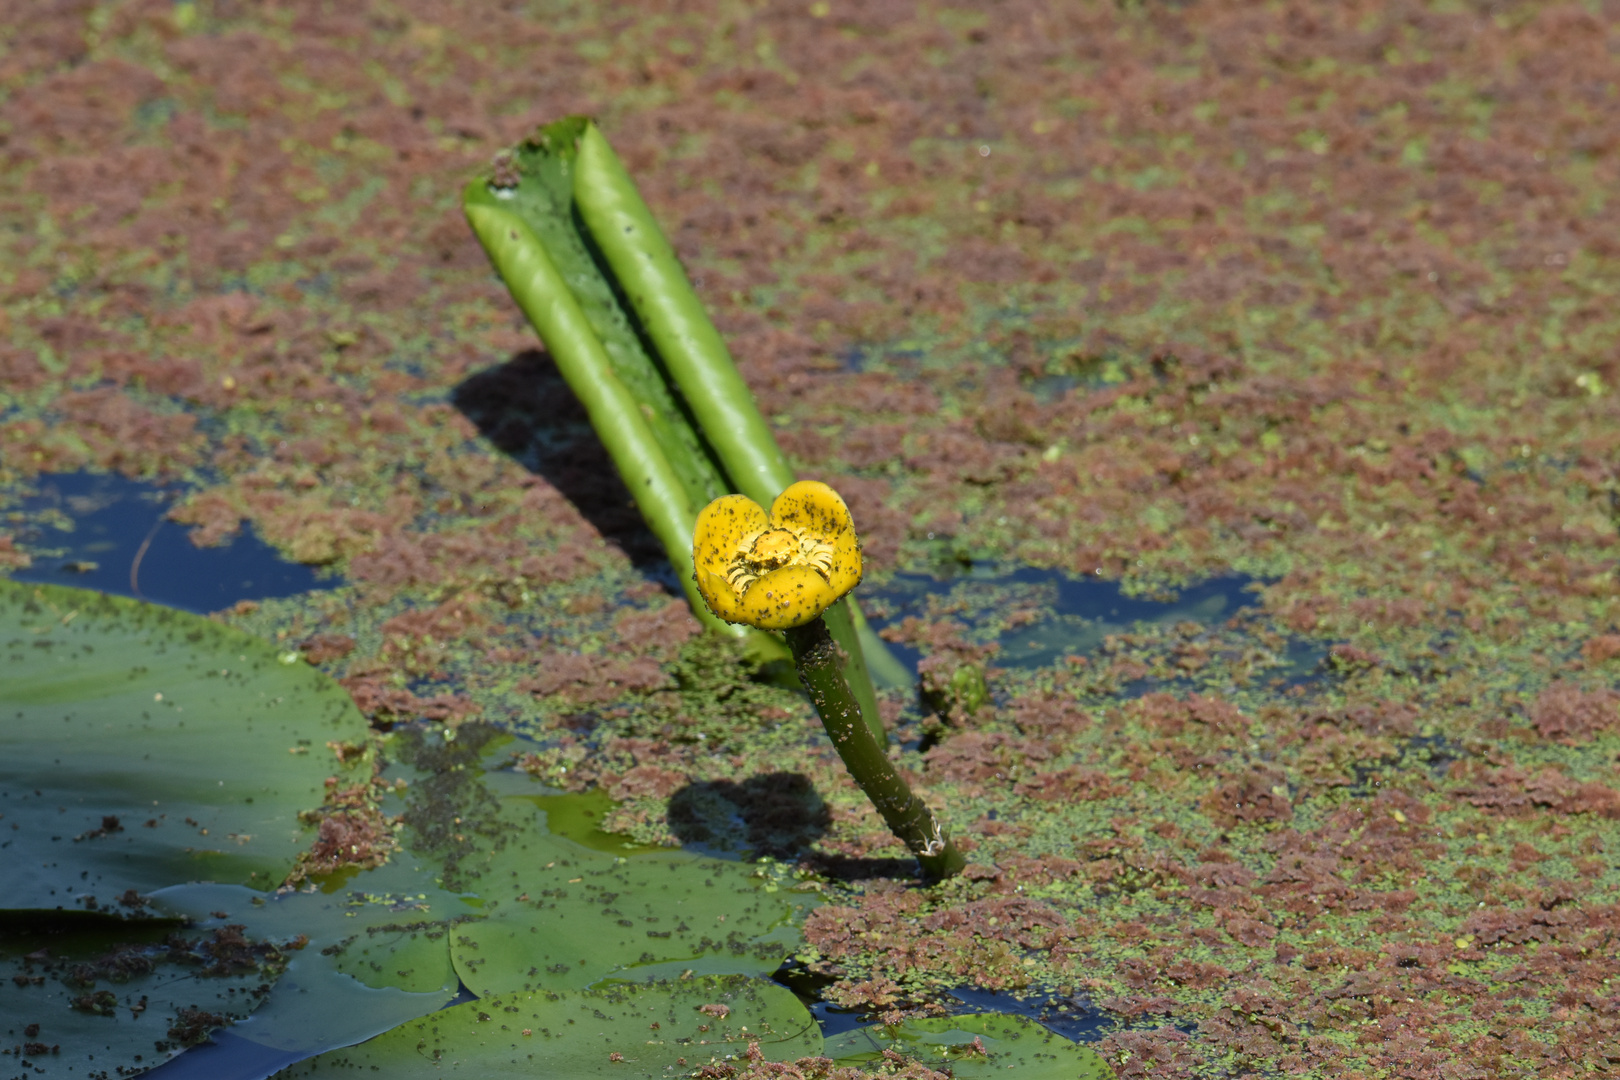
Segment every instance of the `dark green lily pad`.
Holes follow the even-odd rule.
[[[808,899],[760,875],[753,867],[681,851],[611,856],[547,834],[531,799],[507,798],[503,815],[514,823],[499,849],[460,864],[464,873],[476,866],[475,891],[483,898],[485,919],[455,928],[451,951],[462,982],[481,996],[513,991],[582,989],[617,973],[633,978],[725,974],[760,975],[776,969],[801,942],[797,924]]]
[[[366,926],[338,955],[337,970],[373,988],[393,987],[413,993],[430,993],[446,990],[453,994],[458,986],[449,948],[451,929],[446,923],[396,918],[383,924]]]
[[[7,866],[0,901],[7,908],[105,908],[158,888],[199,879],[269,888],[281,882],[311,835],[297,814],[324,801],[323,780],[336,769],[327,741],[363,742],[367,726],[349,698],[331,679],[300,662],[287,663],[265,642],[188,613],[82,590],[0,582],[0,858]]]
[[[204,1040],[212,1030],[242,1019],[263,1000],[291,955],[288,944],[248,938],[236,924],[199,930],[170,919],[129,920],[97,912],[0,912],[0,1038],[9,1057],[6,1075],[87,1076],[121,1074],[151,1067]]]
[[[413,1018],[433,1012],[455,997],[460,985],[450,967],[448,937],[467,909],[460,899],[428,886],[424,893],[405,895],[396,888],[410,879],[395,864],[362,874],[360,882],[376,891],[304,892],[266,896],[238,886],[190,885],[162,891],[154,897],[154,905],[165,914],[185,915],[205,929],[224,923],[244,924],[250,934],[276,939],[293,934],[307,938],[306,946],[292,955],[283,976],[248,1022],[233,1030],[233,1035],[274,1049],[311,1053],[356,1043]]]
[[[492,1080],[503,1077],[636,1078],[683,1076],[711,1062],[742,1056],[754,1042],[767,1060],[786,1061],[821,1054],[823,1040],[812,1016],[790,991],[764,980],[725,976],[636,985],[620,984],[591,992],[506,994],[460,1005],[402,1025],[360,1046],[331,1052],[278,1073],[283,1078],[350,1072],[401,1078],[460,1075]]]
[[[881,1059],[885,1050],[892,1050],[941,1071],[948,1071],[957,1080],[984,1080],[1011,1075],[1021,1080],[1114,1080],[1114,1072],[1096,1051],[1061,1037],[1026,1018],[1004,1014],[988,1013],[913,1020],[897,1026],[880,1025],[848,1032],[828,1040],[824,1052],[840,1065],[861,1066]]]

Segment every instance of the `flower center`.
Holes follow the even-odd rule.
[[[767,571],[786,565],[799,553],[800,541],[798,536],[786,529],[774,528],[763,533],[754,541],[747,559]]]
[[[745,541],[736,555],[731,560],[727,573],[728,582],[741,594],[763,575],[789,565],[810,566],[825,578],[830,574],[834,545],[810,536],[803,528],[775,526],[765,530],[749,541]]]

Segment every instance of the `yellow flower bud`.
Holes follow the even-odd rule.
[[[771,631],[807,625],[861,581],[862,565],[859,544],[848,508],[835,491],[818,481],[799,481],[780,493],[768,514],[745,495],[727,495],[709,504],[698,516],[693,542],[695,575],[700,594],[712,612],[721,619]]]

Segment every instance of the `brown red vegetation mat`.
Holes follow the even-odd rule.
[[[344,591],[236,614],[340,676],[375,722],[490,720],[542,738],[534,769],[627,798],[617,823],[657,838],[749,815],[755,849],[787,851],[831,875],[834,902],[811,919],[807,961],[835,978],[829,997],[879,1013],[925,1008],[952,984],[1083,993],[1123,1020],[1102,1047],[1122,1076],[1275,1074],[1468,1078],[1601,1075],[1620,1066],[1620,731],[1615,549],[1620,459],[1617,178],[1620,11],[1599,3],[908,3],[113,3],[25,3],[0,52],[0,484],[14,496],[44,472],[92,468],[185,481],[193,493],[176,514],[203,544],[225,541],[245,522],[291,557],[342,571]],[[991,674],[992,699],[901,759],[976,847],[969,875],[930,894],[891,879],[900,850],[812,741],[801,701],[749,680],[635,569],[655,558],[584,425],[458,216],[460,183],[538,122],[578,111],[598,116],[676,243],[800,468],[846,494],[877,573],[990,562],[1047,566],[1151,592],[1234,571],[1264,582],[1259,604],[1235,619],[1139,627],[1069,661]],[[997,653],[962,609],[941,602],[896,633],[941,673]],[[796,773],[825,816],[801,820],[746,783]],[[1329,651],[1309,678],[1280,678],[1291,642]],[[334,810],[322,841],[371,827]],[[29,546],[0,534],[0,564],[26,562]],[[889,710],[915,736],[924,721],[896,696]]]

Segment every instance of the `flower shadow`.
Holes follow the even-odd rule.
[[[728,851],[750,851],[756,857],[792,858],[824,835],[832,822],[828,808],[807,777],[797,773],[773,773],[749,777],[739,782],[724,780],[695,782],[671,794],[666,817],[671,830],[683,844]]]

